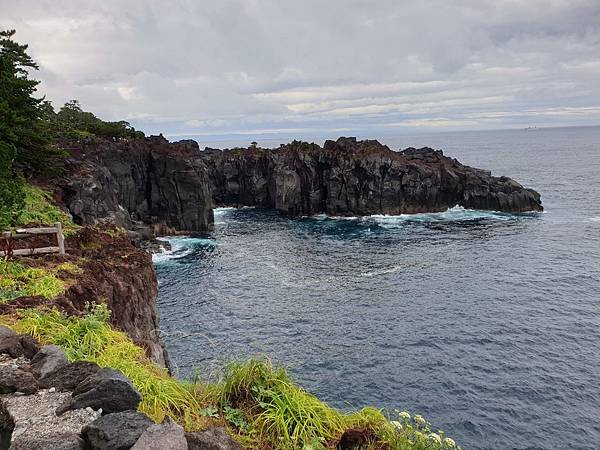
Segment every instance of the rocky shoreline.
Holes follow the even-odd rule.
[[[25,308],[54,308],[69,316],[83,316],[91,301],[104,302],[110,311],[110,325],[125,332],[158,367],[169,367],[169,360],[160,340],[156,302],[158,287],[149,250],[162,244],[154,240],[157,235],[184,233],[205,233],[213,227],[213,206],[255,206],[273,208],[290,217],[322,213],[340,215],[400,214],[443,211],[458,204],[466,208],[519,212],[543,210],[539,194],[506,177],[493,177],[489,172],[465,166],[433,149],[408,149],[397,153],[375,141],[359,141],[350,137],[326,142],[324,147],[295,141],[276,149],[200,150],[195,142],[170,143],[160,136],[129,141],[92,138],[65,144],[70,153],[66,175],[41,183],[53,190],[56,200],[84,227],[66,238],[67,256],[26,259],[29,267],[72,265],[79,270],[64,275],[65,292],[50,300],[41,296],[25,296],[0,304],[0,314],[12,315]],[[158,425],[137,410],[141,397],[128,378],[118,371],[82,361],[70,363],[60,347],[41,344],[28,335],[18,335],[7,327],[0,327],[0,449],[180,449],[241,449],[241,445],[222,429],[212,426],[200,432],[186,432],[169,418]],[[371,428],[347,429],[340,438],[338,448],[354,448],[356,442],[373,438]],[[357,429],[359,437],[350,438]]]
[[[543,210],[539,193],[507,177],[494,177],[487,171],[466,166],[436,150],[428,148],[394,151],[374,140],[358,141],[354,138],[340,138],[336,141],[326,141],[324,146],[295,141],[275,149],[251,148],[226,150],[200,149],[195,141],[169,142],[162,137],[131,140],[111,140],[91,138],[65,144],[71,155],[68,161],[68,175],[52,182],[57,194],[78,224],[93,224],[106,219],[133,231],[143,238],[164,234],[208,232],[214,223],[213,206],[257,206],[276,209],[289,217],[318,214],[358,216],[376,214],[404,214],[442,211],[457,205],[470,209],[522,212]]]

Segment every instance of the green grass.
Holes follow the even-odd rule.
[[[24,183],[23,188],[25,195],[25,206],[18,218],[18,223],[21,225],[33,224],[44,225],[51,225],[60,221],[66,234],[71,233],[77,229],[70,216],[54,204],[51,193],[30,184]]]
[[[47,269],[28,267],[16,261],[0,260],[0,304],[22,296],[42,296],[48,299],[52,299],[64,293],[66,284]]]
[[[319,441],[324,443],[339,437],[347,427],[347,421],[343,414],[332,408],[293,383],[285,369],[272,367],[269,361],[264,359],[253,359],[246,362],[233,362],[226,368],[220,391],[222,405],[232,404],[247,411],[258,440],[267,443],[276,448],[298,448]]]
[[[124,333],[114,330],[107,324],[108,310],[104,305],[96,305],[82,318],[67,317],[56,311],[44,312],[36,310],[26,310],[21,312],[21,318],[13,325],[16,331],[29,334],[43,342],[55,344],[62,347],[70,361],[82,360],[95,362],[102,367],[111,367],[119,370],[129,377],[142,395],[142,402],[139,409],[159,423],[167,415],[179,420],[193,429],[193,423],[201,418],[199,411],[200,407],[196,396],[191,389],[169,376],[165,369],[160,369],[147,359],[142,348],[134,344]]]
[[[227,366],[220,380],[212,384],[206,383],[178,381],[148,360],[142,348],[136,345],[123,333],[112,329],[107,322],[109,314],[107,307],[94,305],[84,317],[67,317],[56,311],[21,310],[18,318],[0,317],[0,323],[7,324],[20,333],[27,333],[46,343],[52,343],[63,348],[71,361],[82,360],[93,361],[104,367],[111,367],[119,370],[129,377],[143,397],[139,409],[155,421],[160,421],[168,414],[188,430],[199,430],[211,422],[225,426],[245,447],[260,449],[292,449],[313,450],[333,448],[345,430],[360,427],[371,430],[373,439],[368,448],[399,450],[438,450],[459,448],[440,432],[431,434],[430,425],[419,416],[412,417],[404,412],[398,412],[397,420],[391,422],[378,409],[366,408],[351,414],[343,413],[329,406],[294,383],[284,368],[274,366],[266,359],[254,359],[244,362],[233,362]]]

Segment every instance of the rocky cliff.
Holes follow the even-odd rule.
[[[206,167],[199,157],[198,147],[186,142],[172,144],[162,137],[153,137],[144,139],[112,141],[104,139],[92,138],[65,145],[71,155],[67,164],[68,176],[59,181],[63,201],[78,224],[92,224],[103,219],[108,219],[121,226],[132,230],[137,222],[153,225],[163,230],[170,229],[185,232],[203,232],[208,230],[213,223],[211,198]]]
[[[209,169],[210,190],[216,205],[239,205],[273,207],[290,216],[296,216],[323,213],[334,215],[398,214],[442,211],[459,204],[466,208],[518,212],[542,210],[540,195],[532,189],[525,188],[510,178],[492,176],[490,172],[466,166],[430,148],[412,149],[396,152],[374,140],[358,141],[354,138],[341,138],[336,141],[326,141],[323,148],[315,144],[296,142],[273,149],[238,149],[221,151],[207,149],[202,156]]]
[[[53,269],[67,262],[77,269],[73,271],[59,270],[58,275],[66,284],[65,292],[52,300],[41,296],[25,296],[0,304],[0,314],[10,314],[22,308],[55,308],[69,315],[79,316],[85,313],[90,302],[106,303],[111,313],[110,322],[114,327],[127,333],[133,341],[145,349],[148,356],[162,367],[168,367],[168,358],[160,340],[159,320],[156,305],[158,286],[151,258],[148,253],[132,245],[127,234],[110,227],[93,227],[87,226],[66,239],[66,256],[46,255],[43,259],[34,257],[22,258],[21,262],[27,266],[43,269]]]
[[[171,143],[160,136],[130,141],[112,141],[93,138],[66,145],[72,155],[68,162],[69,175],[60,182],[63,201],[78,223],[86,224],[107,218],[129,229],[135,228],[137,223],[156,226],[158,232],[206,232],[211,228],[213,221],[212,205],[240,205],[274,208],[291,217],[321,213],[337,215],[397,214],[442,211],[457,205],[467,208],[513,212],[542,211],[540,195],[509,178],[492,176],[490,172],[466,166],[438,151],[428,148],[394,151],[374,140],[358,141],[354,138],[340,138],[336,141],[326,141],[324,146],[295,141],[276,149],[200,150],[194,140]]]

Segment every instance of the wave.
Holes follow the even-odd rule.
[[[320,214],[308,217],[307,218],[320,221],[329,220],[339,220],[365,222],[374,222],[378,225],[385,227],[394,226],[406,223],[458,222],[467,221],[492,220],[498,220],[503,221],[514,220],[515,218],[538,213],[509,213],[498,211],[477,210],[467,209],[458,205],[442,212],[390,215],[348,216],[329,216],[325,214]]]
[[[457,222],[488,220],[493,220],[506,221],[515,219],[517,217],[515,214],[496,211],[474,210],[465,208],[458,205],[443,212],[391,215],[373,215],[368,217],[380,225],[384,226],[395,225],[405,223]]]
[[[168,241],[172,249],[152,254],[152,259],[155,264],[165,263],[171,260],[182,258],[194,252],[195,249],[199,247],[212,246],[216,245],[215,239],[184,236],[170,236],[166,237],[161,237],[161,239]]]

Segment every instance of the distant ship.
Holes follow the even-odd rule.
[[[537,130],[537,126],[528,126],[530,127],[526,127],[524,130],[528,131]]]

